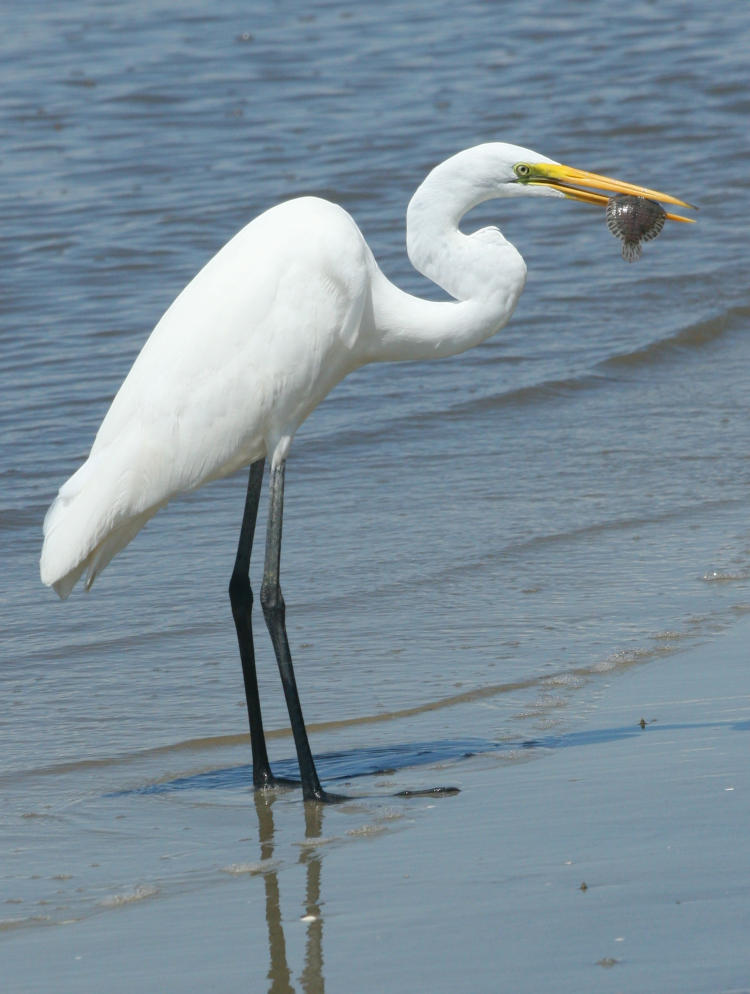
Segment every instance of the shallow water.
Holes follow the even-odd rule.
[[[676,2],[611,5],[567,3],[437,3],[283,5],[94,3],[35,10],[14,1],[7,5],[3,60],[0,264],[4,275],[0,404],[3,562],[0,769],[9,804],[1,815],[6,851],[18,850],[4,882],[15,922],[81,917],[119,883],[137,884],[138,846],[95,885],[77,878],[78,898],[48,915],[49,882],[86,864],[79,839],[108,830],[128,802],[103,796],[248,762],[241,679],[226,593],[244,497],[243,476],[221,481],[168,507],[108,568],[91,592],[59,605],[37,579],[41,519],[58,486],[83,460],[106,407],[153,324],[188,279],[247,220],[279,199],[306,192],[332,197],[352,212],[389,277],[416,294],[438,295],[409,265],[403,246],[403,212],[413,190],[433,163],[465,146],[492,139],[516,142],[572,164],[667,190],[701,206],[698,225],[669,225],[636,265],[625,265],[600,212],[569,203],[485,204],[467,224],[499,223],[528,259],[529,281],[512,322],[497,338],[451,361],[366,367],[340,385],[297,434],[288,471],[283,570],[290,636],[316,752],[354,751],[349,775],[368,772],[366,748],[382,748],[400,770],[404,744],[465,740],[522,743],[583,713],[601,675],[637,663],[654,664],[676,646],[713,637],[750,608],[748,361],[750,298],[742,270],[746,253],[746,67],[750,22],[745,4],[726,5],[720,18]],[[261,688],[268,728],[283,731],[287,721],[269,646],[259,629]],[[272,753],[288,760],[292,744],[280,734]],[[419,770],[400,774],[404,787],[424,784]],[[521,750],[498,751],[497,763],[526,758]],[[235,785],[231,804],[247,802]]]

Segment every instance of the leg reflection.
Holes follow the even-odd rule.
[[[259,824],[260,857],[263,864],[271,864],[263,874],[265,892],[269,955],[268,994],[294,994],[288,960],[281,908],[278,870],[272,864],[275,846],[275,828],[272,807],[277,798],[273,792],[255,791],[254,798]],[[306,924],[306,936],[304,964],[299,980],[303,994],[324,994],[325,984],[323,973],[321,900],[321,852],[313,843],[321,837],[323,812],[323,806],[316,803],[305,803],[305,839],[308,844],[303,846],[299,861],[306,867],[304,904],[305,912],[302,919]]]
[[[291,976],[287,960],[286,945],[282,922],[278,877],[276,869],[270,869],[263,874],[264,881],[269,952],[269,969],[267,975],[269,982],[268,994],[294,994],[294,988],[291,983]],[[272,807],[275,798],[271,792],[255,791],[254,797],[259,823],[260,856],[262,864],[273,859],[274,843],[274,825]]]
[[[307,937],[305,953],[305,961],[300,980],[304,994],[324,994],[322,940],[321,885],[322,854],[319,847],[314,845],[314,841],[320,839],[324,806],[314,803],[305,804],[306,839],[307,845],[303,847],[299,861],[306,866],[306,876],[305,915],[303,920],[307,922]]]

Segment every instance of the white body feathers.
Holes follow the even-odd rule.
[[[65,598],[84,572],[87,586],[157,511],[174,496],[231,473],[268,454],[275,464],[286,459],[291,437],[302,422],[344,376],[368,361],[429,358],[461,352],[492,335],[509,319],[526,279],[522,256],[492,227],[467,236],[457,230],[462,214],[485,199],[517,193],[555,195],[550,189],[512,186],[514,161],[551,161],[514,146],[491,144],[464,151],[436,167],[412,199],[407,218],[409,255],[415,267],[447,290],[455,300],[442,303],[423,301],[401,291],[384,277],[353,219],[337,205],[315,198],[300,198],[272,208],[247,225],[216,254],[180,294],[156,326],[113,401],[84,464],[61,488],[45,519],[40,578]]]

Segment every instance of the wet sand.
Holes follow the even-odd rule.
[[[375,793],[326,810],[303,805],[294,791],[254,803],[243,791],[232,790],[232,802],[181,806],[177,795],[149,813],[148,840],[161,836],[163,865],[203,848],[206,870],[192,869],[166,887],[154,874],[101,897],[97,911],[76,923],[16,930],[2,939],[3,969],[9,991],[291,991],[488,992],[750,991],[750,854],[746,839],[750,810],[748,739],[750,735],[750,624],[745,620],[706,644],[603,679],[576,728],[525,747],[527,756],[488,754],[356,782],[351,788]],[[407,780],[457,784],[457,797],[402,799],[383,795]]]

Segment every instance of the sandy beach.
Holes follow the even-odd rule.
[[[189,823],[182,819],[178,791],[164,796],[126,846],[137,845],[142,869],[160,845],[162,866],[179,863],[181,850],[203,848],[206,868],[183,876],[148,875],[101,899],[96,910],[79,922],[13,930],[3,935],[3,971],[13,992],[78,992],[119,991],[438,991],[713,992],[750,991],[750,956],[748,950],[750,858],[745,840],[750,808],[747,738],[750,728],[749,622],[745,620],[711,642],[602,680],[586,711],[563,730],[503,754],[495,752],[355,782],[351,791],[371,794],[334,807],[304,806],[295,791],[255,804],[246,790],[205,791],[205,805],[191,803]],[[456,784],[461,794],[442,798],[394,798],[385,791],[415,781]],[[113,832],[103,848],[120,845]]]

